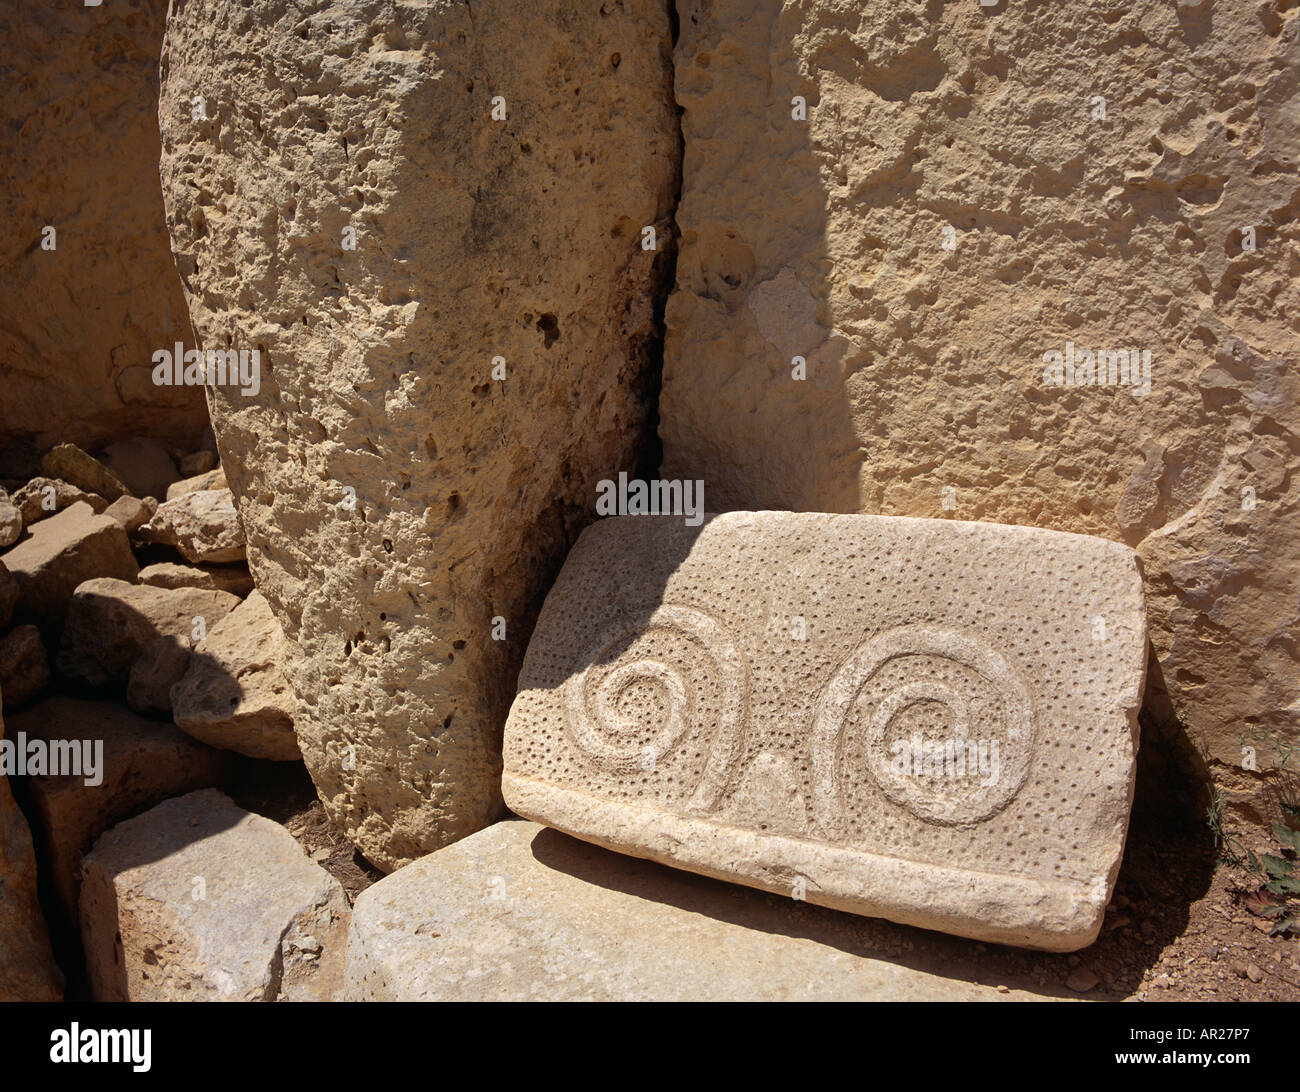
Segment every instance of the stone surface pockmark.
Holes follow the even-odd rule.
[[[1139,565],[1129,547],[1090,537],[984,523],[768,512],[726,514],[695,530],[667,517],[609,519],[584,531],[546,602],[530,646],[506,730],[504,794],[515,812],[610,848],[824,905],[982,939],[1056,950],[1082,948],[1096,937],[1119,865],[1128,821],[1147,648]]]

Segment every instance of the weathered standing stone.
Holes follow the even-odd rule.
[[[588,845],[529,822],[506,821],[415,862],[360,893],[354,907],[348,942],[345,996],[349,1001],[996,1001],[1048,1000],[1029,983],[1009,982],[1005,991],[976,983],[982,969],[969,953],[916,951],[900,927],[737,888]],[[907,958],[888,958],[907,949]]]
[[[310,859],[284,826],[240,808],[211,788],[169,800],[103,834],[83,862],[80,915],[92,993],[96,1001],[334,1001],[341,988],[349,909],[340,883]]]
[[[1293,318],[1300,310],[1295,179],[1300,170],[1300,20],[1259,6],[1142,0],[1114,9],[1088,4],[842,3],[721,0],[684,8],[674,70],[685,145],[678,280],[668,305],[661,415],[665,478],[704,478],[712,510],[782,508],[989,520],[1100,535],[1132,544],[1144,560],[1148,617],[1164,685],[1148,689],[1152,723],[1170,720],[1166,702],[1208,761],[1228,804],[1267,801],[1266,779],[1300,743],[1300,648],[1294,639],[1300,579],[1300,359]]]
[[[32,625],[19,625],[0,638],[0,690],[3,694],[4,709],[12,710],[27,704],[35,698],[48,686],[50,679],[48,657],[38,629]]]
[[[73,444],[64,443],[57,445],[44,455],[41,465],[42,472],[48,478],[63,481],[88,493],[96,494],[110,503],[129,493],[127,486],[104,464]]]
[[[207,419],[202,387],[153,385],[151,354],[192,338],[177,271],[169,251],[158,184],[157,70],[167,4],[164,0],[114,0],[96,5],[73,0],[65,3],[0,3],[0,85],[8,89],[0,101],[0,222],[13,226],[0,239],[0,365],[6,383],[0,402],[0,447],[19,439],[41,450],[67,439],[91,451],[102,442],[142,433],[174,439],[186,448],[199,442]]]
[[[177,588],[190,587],[224,591],[242,597],[247,596],[253,589],[252,579],[245,565],[215,566],[202,568],[175,563],[162,562],[150,565],[139,571],[139,583],[164,588]]]
[[[697,530],[672,517],[621,517],[585,530],[546,601],[530,645],[506,731],[503,791],[513,811],[611,848],[836,908],[987,940],[1058,950],[1081,948],[1095,940],[1120,862],[1132,795],[1139,709],[1147,654],[1139,565],[1130,548],[1096,538],[984,523],[766,512],[719,515]]]
[[[85,581],[98,577],[134,581],[138,575],[138,568],[124,528],[110,517],[95,514],[88,505],[79,503],[35,525],[28,537],[0,557],[0,561],[15,575],[19,586],[19,599],[16,613],[20,620],[31,622],[48,631],[57,630],[76,588]]]
[[[32,776],[29,780],[31,796],[40,819],[43,859],[49,861],[53,888],[69,924],[76,923],[80,860],[103,830],[167,798],[221,783],[226,761],[223,753],[203,745],[171,725],[143,718],[113,703],[54,697],[13,715],[9,720],[9,739],[23,733],[27,740],[91,742],[102,741],[103,757],[99,784],[87,785],[85,776],[61,775]]]
[[[282,671],[285,654],[284,636],[264,597],[255,591],[212,628],[205,640],[197,645],[189,659],[187,670],[170,694],[174,721],[182,730],[207,743],[256,758],[289,761],[302,758],[294,732],[294,695]]]
[[[5,772],[0,768],[0,1002],[63,1000],[63,977],[54,961],[47,927],[37,897],[37,868],[30,831],[25,818],[14,799]],[[4,721],[0,717],[0,741],[5,738]],[[3,693],[6,702],[10,695]]]
[[[226,563],[244,560],[246,555],[245,538],[229,489],[205,489],[183,494],[160,504],[150,521],[139,529],[139,537],[146,541],[173,546],[190,562]]]
[[[393,5],[384,0],[314,0],[301,10],[259,0],[247,6],[194,0],[173,10],[162,62],[163,188],[173,245],[199,335],[207,344],[261,351],[261,390],[252,397],[231,386],[208,389],[219,450],[249,538],[252,573],[290,639],[299,742],[327,812],[372,862],[390,869],[483,826],[500,813],[500,733],[525,639],[549,576],[594,507],[596,483],[634,465],[647,413],[656,306],[671,251],[678,129],[669,86],[670,20],[667,4],[584,5],[548,0],[526,6]],[[192,121],[192,95],[220,105],[206,124]]]
[[[58,669],[68,677],[94,687],[104,687],[127,681],[132,665],[142,648],[157,637],[170,637],[188,643],[196,639],[197,619],[202,619],[200,632],[206,634],[240,603],[236,597],[225,592],[196,589],[164,589],[112,579],[88,580],[77,588],[68,609],[57,661]]]
[[[14,493],[13,502],[19,509],[24,524],[29,526],[79,502],[87,503],[97,514],[107,509],[107,501],[97,494],[90,493],[60,480],[43,477],[35,477]]]

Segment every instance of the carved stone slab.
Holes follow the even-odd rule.
[[[504,798],[516,813],[609,848],[831,907],[981,939],[1053,950],[1074,950],[1095,940],[1119,865],[1129,815],[1147,646],[1139,564],[1132,549],[1103,539],[997,524],[870,516],[742,512],[716,516],[694,529],[675,517],[615,517],[588,527],[569,556],[537,622],[505,733]]]

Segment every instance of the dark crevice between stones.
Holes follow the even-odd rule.
[[[675,49],[680,35],[680,18],[675,2],[668,0],[667,9],[670,26],[670,44],[668,84],[676,117],[674,154],[676,161],[674,189],[668,213],[670,229],[654,261],[654,282],[652,334],[645,346],[644,374],[643,378],[646,418],[641,448],[634,472],[636,478],[655,479],[663,460],[663,448],[660,433],[659,399],[661,394],[664,358],[666,304],[674,287],[680,239],[677,215],[683,189],[684,141],[681,120],[684,111],[675,96]]]
[[[1157,900],[1164,912],[1161,934],[1165,945],[1184,932],[1191,919],[1191,905],[1209,891],[1216,865],[1216,842],[1207,820],[1210,779],[1204,755],[1197,752],[1170,699],[1155,650],[1149,646],[1147,676],[1143,706],[1139,714],[1140,742],[1135,764],[1135,783],[1128,830],[1118,882],[1131,896]],[[1161,860],[1173,860],[1177,867],[1161,866]]]

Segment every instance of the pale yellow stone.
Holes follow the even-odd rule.
[[[220,792],[209,788],[169,800],[104,832],[83,860],[79,910],[92,993],[96,1001],[332,1001],[340,983],[349,909],[341,884],[310,859],[288,831],[276,822],[239,808]]]
[[[1293,212],[1300,165],[1300,64],[1293,13],[1276,6],[1143,0],[1111,9],[1095,4],[809,0],[785,5],[717,0],[682,16],[674,73],[685,147],[677,278],[667,308],[661,418],[664,478],[705,479],[713,511],[768,508],[990,520],[1124,540],[1141,554],[1151,638],[1162,676],[1151,718],[1200,751],[1224,797],[1272,817],[1300,738],[1300,658],[1296,645],[1296,574],[1300,572],[1300,373],[1294,317],[1300,312],[1300,221]],[[1046,386],[1047,353],[1065,354],[1070,344],[1085,382],[1087,358],[1103,365],[1102,385]],[[1138,383],[1111,380],[1111,352],[1151,354]]]
[[[247,538],[250,570],[286,635],[301,752],[329,816],[376,865],[390,870],[494,821],[500,814],[500,735],[527,635],[548,581],[595,502],[595,482],[635,463],[646,435],[657,296],[666,291],[680,146],[671,86],[671,20],[666,4],[394,4],[387,0],[336,0],[313,14],[267,4],[233,8],[226,0],[193,0],[172,10],[161,65],[162,194],[196,334],[206,344],[261,351],[261,388],[209,387],[213,430]],[[204,95],[214,111],[206,124],[191,121],[193,95]],[[656,229],[656,249],[642,249],[644,227]]]
[[[903,928],[725,884],[592,846],[529,822],[507,820],[415,862],[360,893],[352,913],[344,995],[352,1001],[1021,1001],[1060,999],[1061,993],[1018,979],[994,988],[971,945],[940,937],[927,939]]]

